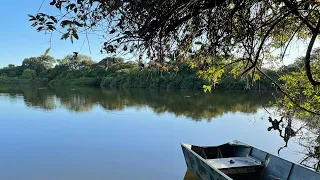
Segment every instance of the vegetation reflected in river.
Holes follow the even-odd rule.
[[[163,113],[167,112],[175,114],[177,116],[184,116],[196,120],[200,120],[205,119],[209,121],[215,117],[221,116],[225,113],[233,112],[252,113],[256,113],[259,108],[261,108],[261,104],[267,104],[271,97],[269,94],[261,94],[250,92],[223,92],[205,93],[201,91],[173,91],[169,93],[165,91],[155,90],[133,89],[121,89],[115,90],[95,88],[39,88],[28,86],[0,86],[0,93],[8,95],[11,98],[16,98],[22,95],[26,104],[26,105],[33,108],[40,108],[46,110],[52,110],[61,106],[73,112],[84,112],[91,111],[95,105],[99,105],[106,110],[122,110],[127,107],[135,107],[133,108],[146,107],[150,108],[156,113]]]

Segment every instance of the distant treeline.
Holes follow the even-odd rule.
[[[133,88],[178,89],[200,89],[211,83],[199,77],[197,69],[191,68],[186,62],[172,62],[168,63],[164,66],[159,66],[147,67],[133,61],[125,62],[123,58],[106,58],[97,63],[93,61],[90,57],[82,55],[68,55],[63,59],[57,60],[50,56],[44,56],[27,58],[23,60],[22,65],[18,66],[10,64],[6,67],[0,69],[0,84],[47,84],[54,87],[64,85],[98,86],[110,88]],[[252,83],[250,76],[239,78],[235,78],[231,72],[225,71],[215,88],[220,89],[238,90],[253,89],[267,90],[274,88],[271,82],[261,75],[261,79]],[[263,69],[267,74],[274,79],[278,79],[280,75],[294,71],[298,69],[296,64],[285,66],[278,71],[267,69]]]

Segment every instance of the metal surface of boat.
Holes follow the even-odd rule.
[[[279,180],[320,180],[320,174],[316,172],[273,155],[238,141],[234,141],[218,146],[197,146],[183,143],[181,144],[183,152],[188,169],[200,179],[205,180]]]

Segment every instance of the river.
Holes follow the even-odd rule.
[[[267,119],[269,115],[260,104],[267,104],[273,95],[250,92],[219,92],[205,93],[201,91],[179,91],[171,92],[155,90],[128,89],[124,90],[103,90],[99,88],[81,88],[77,87],[51,88],[40,88],[28,86],[2,86],[0,88],[0,179],[21,180],[28,179],[37,180],[50,179],[55,180],[74,179],[81,180],[88,179],[92,180],[109,179],[183,179],[187,170],[179,143],[183,142],[200,145],[217,145],[233,140],[239,140],[278,156],[278,149],[283,146],[284,142],[277,131],[267,131],[270,124]],[[291,161],[298,162],[302,157],[299,152],[304,150],[293,140],[289,140],[289,146],[281,151],[280,156]]]

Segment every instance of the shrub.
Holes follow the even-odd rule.
[[[30,80],[34,80],[37,76],[37,74],[35,70],[27,69],[26,68],[23,72],[22,77],[24,79]]]

